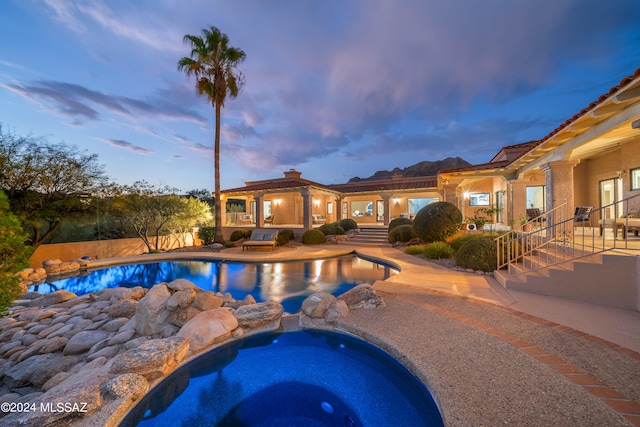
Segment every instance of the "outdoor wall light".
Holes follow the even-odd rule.
[[[281,202],[281,199],[274,199],[273,201],[276,206],[279,206]]]
[[[394,198],[393,201],[396,205],[399,204],[399,203],[401,199],[399,198]]]
[[[467,191],[466,190],[463,194],[464,199],[469,199],[469,197],[470,193]]]

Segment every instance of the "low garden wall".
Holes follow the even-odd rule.
[[[65,261],[80,258],[84,256],[88,256],[92,259],[100,259],[142,254],[147,252],[147,247],[140,238],[128,238],[122,239],[79,242],[52,244],[46,244],[38,247],[30,259],[30,267],[35,268],[42,267],[42,262],[49,259],[59,259]],[[174,249],[182,246],[194,246],[194,240],[190,233],[181,237],[180,242],[173,236],[161,236],[158,247],[162,250]],[[155,247],[155,238],[150,239],[152,247]]]

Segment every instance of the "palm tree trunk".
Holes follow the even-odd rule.
[[[221,214],[222,210],[221,201],[220,178],[220,132],[221,110],[221,102],[215,102],[215,131],[214,154],[214,168],[215,190],[215,226],[214,243],[223,243],[224,241],[222,230]]]

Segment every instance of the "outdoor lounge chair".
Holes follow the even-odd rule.
[[[625,239],[627,238],[628,232],[633,231],[635,236],[638,236],[640,231],[640,213],[633,214],[629,214],[628,216],[614,219],[599,220],[600,237],[603,233],[603,230],[605,227],[614,229],[616,236],[618,231],[622,231],[622,238]]]
[[[273,225],[274,217],[274,215],[270,215],[266,217],[265,216],[263,223],[264,221],[264,225],[270,224],[268,225]]]
[[[254,229],[251,234],[250,239],[244,242],[243,243],[243,252],[247,249],[261,247],[273,248],[274,252],[277,245],[277,231],[273,230],[261,229]]]
[[[326,219],[323,215],[319,214],[312,214],[312,223],[315,224],[324,224],[326,223]]]
[[[582,227],[584,227],[587,222],[589,227],[592,227],[591,219],[593,207],[589,206],[576,206],[574,213],[574,223],[577,227],[577,224],[582,224]]]

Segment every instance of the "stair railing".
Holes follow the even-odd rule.
[[[593,255],[617,249],[632,250],[640,250],[640,240],[635,244],[630,244],[630,233],[638,237],[640,217],[636,220],[630,216],[640,212],[640,194],[626,199],[592,210],[586,220],[580,216],[568,215],[566,203],[533,219],[519,229],[496,238],[498,263],[498,269],[507,269],[509,276],[521,275],[553,266],[568,266],[573,261]],[[531,231],[525,231],[527,224],[534,224],[542,225]]]

